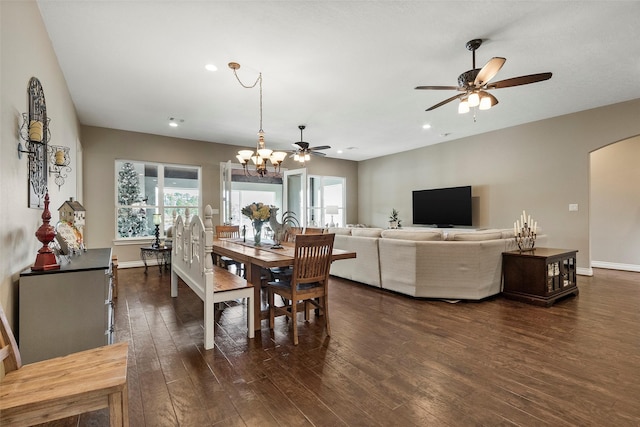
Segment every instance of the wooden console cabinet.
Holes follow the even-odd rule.
[[[512,251],[503,253],[503,293],[505,297],[537,305],[550,306],[558,299],[571,294],[578,295],[579,291],[576,280],[576,258],[577,250],[545,248],[536,248],[531,251]]]
[[[19,346],[23,364],[26,364],[72,353],[113,343],[113,326],[114,322],[111,259],[111,249],[90,249],[79,255],[72,256],[69,263],[62,263],[60,270],[39,271],[25,270],[20,274],[19,293]]]

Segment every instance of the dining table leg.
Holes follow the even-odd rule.
[[[258,265],[252,263],[245,266],[246,270],[246,280],[252,284],[254,288],[254,296],[253,300],[254,308],[254,331],[259,332],[261,329],[261,322],[262,318],[261,307],[261,276],[262,268]]]

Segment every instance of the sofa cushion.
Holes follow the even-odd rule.
[[[332,233],[338,235],[351,235],[351,228],[339,227],[329,227],[328,229],[328,233]]]
[[[503,234],[499,231],[491,231],[489,232],[478,232],[458,233],[454,234],[452,240],[457,241],[479,241],[501,239]]]
[[[385,230],[381,233],[381,237],[386,238],[407,240],[416,241],[438,241],[443,240],[441,231],[416,231],[393,229],[388,229],[390,230]]]
[[[351,231],[351,236],[368,237],[380,237],[383,230],[382,228],[352,228]]]
[[[514,233],[513,229],[505,229],[501,231],[502,239],[507,239],[514,238]]]

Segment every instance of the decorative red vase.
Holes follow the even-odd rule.
[[[34,234],[43,245],[38,252],[35,262],[31,269],[36,271],[43,270],[55,270],[60,268],[55,255],[49,247],[49,243],[55,238],[56,233],[54,227],[49,224],[51,218],[51,214],[49,210],[49,197],[48,192],[45,194],[44,209],[42,216],[43,223]]]

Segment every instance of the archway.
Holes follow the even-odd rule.
[[[589,226],[591,263],[591,267],[633,271],[640,272],[640,135],[638,135],[603,147],[590,153],[590,217]]]

